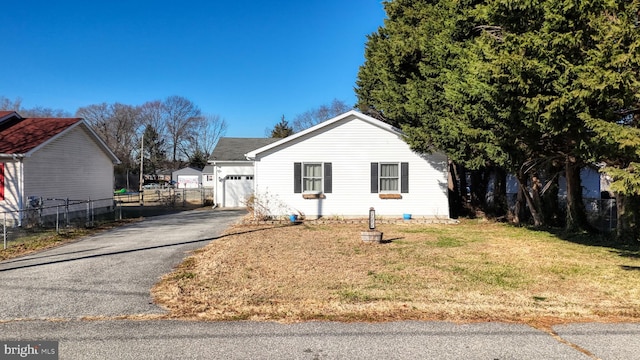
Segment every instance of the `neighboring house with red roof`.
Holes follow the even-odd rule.
[[[7,212],[17,226],[21,224],[30,199],[67,199],[80,200],[112,198],[114,186],[114,164],[118,164],[119,160],[87,123],[82,118],[24,118],[14,111],[0,111],[0,213]]]

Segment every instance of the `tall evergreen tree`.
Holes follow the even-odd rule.
[[[359,108],[404,129],[409,144],[416,150],[427,151],[436,148],[445,151],[453,160],[473,169],[495,164],[517,175],[521,185],[521,193],[539,226],[544,222],[542,196],[535,195],[550,187],[539,183],[538,173],[545,173],[547,179],[557,179],[549,171],[561,166],[567,179],[567,197],[566,226],[570,229],[588,228],[581,196],[580,170],[585,164],[607,158],[611,151],[603,151],[602,139],[607,133],[604,129],[620,122],[619,110],[628,110],[638,95],[638,0],[624,2],[604,0],[547,0],[427,1],[394,0],[384,2],[388,18],[378,32],[369,36],[365,51],[366,62],[359,71],[356,91]],[[609,137],[617,147],[622,144]]]

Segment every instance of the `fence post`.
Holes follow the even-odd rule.
[[[7,247],[7,240],[6,225],[7,221],[6,218],[7,216],[5,211],[3,218],[3,241],[4,247],[2,248],[6,249]]]
[[[41,197],[39,198],[38,209],[38,223],[41,227],[42,226],[44,225],[43,212],[44,202],[43,197]]]
[[[65,201],[65,221],[67,228],[70,224],[69,213],[69,198],[66,198]]]
[[[59,234],[60,234],[59,227],[59,205],[60,204],[56,205],[56,233]]]

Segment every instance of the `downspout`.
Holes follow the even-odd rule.
[[[213,178],[215,186],[214,189],[214,203],[212,209],[214,209],[219,206],[218,201],[218,166],[215,161],[212,164],[214,168],[213,169]]]
[[[255,165],[256,165],[255,157],[253,158],[249,157],[248,154],[244,155],[247,160],[252,161],[253,171],[253,194],[254,202],[258,193],[257,192],[257,183],[256,179],[258,179],[257,169]],[[253,214],[254,220],[256,215],[255,207],[254,205],[254,210],[252,216]]]

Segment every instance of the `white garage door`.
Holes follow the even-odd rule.
[[[225,177],[224,188],[224,207],[246,207],[245,201],[253,192],[253,175],[229,175]]]
[[[178,175],[177,184],[178,184],[178,188],[198,188],[199,186],[199,177],[196,175]]]

